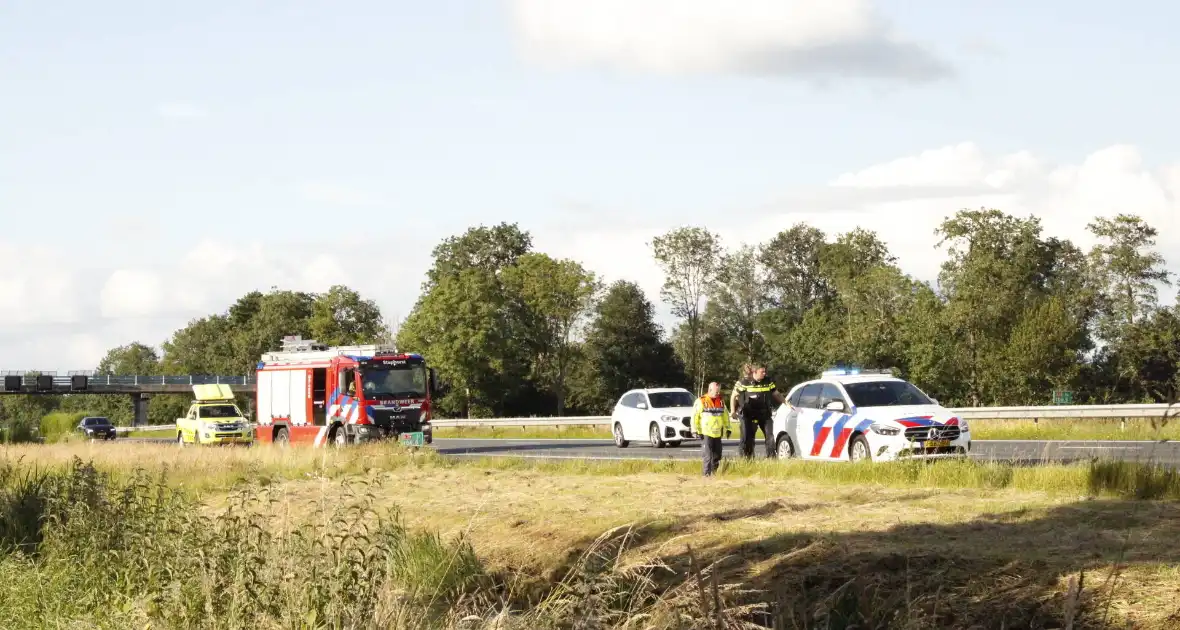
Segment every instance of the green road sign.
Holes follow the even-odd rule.
[[[1069,391],[1055,391],[1053,394],[1053,404],[1073,404],[1073,392]]]

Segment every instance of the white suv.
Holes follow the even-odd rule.
[[[683,441],[698,439],[693,437],[691,425],[692,412],[696,398],[685,388],[653,388],[631,390],[624,394],[616,404],[611,416],[612,432],[616,446],[620,448],[626,448],[630,441],[646,439],[654,448],[662,448],[666,445],[677,446]]]

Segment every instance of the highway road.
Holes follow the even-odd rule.
[[[518,457],[544,459],[577,459],[600,460],[639,459],[660,460],[667,459],[694,460],[699,459],[699,445],[689,445],[656,449],[644,444],[633,443],[627,448],[619,449],[608,439],[463,439],[436,439],[432,445],[440,454],[469,457]],[[1060,441],[982,440],[973,442],[972,457],[976,459],[1032,464],[1048,461],[1062,462],[1084,460],[1094,457],[1141,461],[1152,461],[1180,467],[1180,442],[1120,441]],[[738,456],[736,439],[724,442],[724,457],[730,458]],[[142,442],[171,443],[171,440],[147,438],[121,438],[115,442]],[[757,444],[756,453],[762,452],[762,444]]]
[[[552,459],[672,459],[695,460],[700,456],[699,445],[689,445],[656,449],[644,444],[631,444],[628,448],[617,449],[611,440],[543,439],[435,439],[433,446],[442,454],[460,456],[495,456]],[[992,441],[973,441],[972,457],[976,459],[1036,463],[1046,461],[1069,461],[1084,460],[1094,457],[1157,462],[1180,466],[1180,442],[1076,441]],[[736,457],[738,453],[736,439],[724,443],[724,457]],[[755,453],[763,452],[759,443]]]

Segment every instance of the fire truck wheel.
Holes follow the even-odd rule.
[[[289,440],[288,432],[286,427],[278,427],[274,436],[273,441],[276,445],[283,447],[288,446]]]
[[[348,437],[344,426],[340,424],[336,424],[331,431],[329,439],[335,447],[342,447],[348,445]]]

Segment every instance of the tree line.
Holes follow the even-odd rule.
[[[241,297],[224,312],[192,320],[161,343],[159,350],[139,340],[110,349],[96,367],[96,373],[104,375],[238,375],[253,374],[262,353],[279,349],[281,337],[292,334],[316,338],[335,345],[393,341],[392,332],[375,302],[344,286],[333,286],[323,294],[273,289],[267,292],[253,291]],[[13,395],[0,396],[0,426],[8,426],[7,435],[25,434],[43,418],[54,413],[103,415],[120,425],[131,425],[132,411],[129,397],[121,395],[78,394],[61,396]],[[150,424],[169,424],[186,412],[192,395],[155,395],[150,398],[148,411]],[[239,402],[245,408],[252,404],[249,396],[241,396]]]
[[[1069,392],[1077,404],[1174,401],[1180,352],[1180,315],[1175,304],[1161,305],[1158,291],[1172,282],[1163,257],[1155,248],[1157,231],[1137,216],[1126,214],[1098,218],[1086,226],[1097,244],[1086,251],[1068,240],[1045,235],[1040,220],[983,208],[961,210],[946,218],[935,231],[946,259],[934,284],[907,276],[878,234],[862,229],[832,235],[801,222],[761,243],[730,248],[705,227],[681,227],[652,240],[650,252],[665,274],[660,298],[677,320],[666,332],[656,324],[655,306],[635,283],[619,280],[608,286],[577,261],[557,259],[533,250],[530,235],[514,224],[475,227],[440,243],[415,308],[398,329],[398,343],[424,352],[451,385],[440,407],[451,415],[492,416],[605,414],[623,391],[639,386],[685,386],[698,393],[709,380],[732,384],[744,362],[763,362],[784,389],[837,363],[893,369],[947,404],[961,406],[1052,404],[1056,392]]]
[[[958,406],[1051,404],[1055,392],[1070,391],[1076,404],[1174,401],[1180,356],[1180,310],[1160,303],[1159,289],[1172,283],[1156,245],[1157,231],[1134,214],[1099,218],[1087,226],[1097,242],[1088,252],[1066,240],[1044,235],[1039,219],[984,208],[962,210],[943,220],[936,232],[946,256],[936,283],[924,283],[905,274],[877,234],[862,229],[831,235],[802,222],[760,243],[730,248],[705,227],[681,227],[652,240],[649,253],[622,252],[618,255],[652,255],[665,274],[659,298],[677,319],[670,331],[657,324],[656,305],[636,283],[622,280],[607,284],[577,261],[535,252],[530,234],[512,223],[474,227],[438,243],[415,306],[403,322],[391,326],[375,302],[339,285],[322,294],[280,290],[247,293],[223,312],[191,321],[156,348],[138,341],[110,350],[97,368],[102,374],[251,374],[262,353],[278,348],[283,335],[297,334],[331,344],[394,342],[403,350],[421,352],[439,372],[443,386],[437,409],[445,416],[495,417],[604,414],[627,388],[681,385],[699,393],[709,380],[732,384],[743,362],[763,362],[784,389],[837,363],[893,369],[947,404]],[[0,396],[0,423],[36,418],[57,410],[101,414],[127,424],[131,405],[121,396],[76,395],[60,397]],[[185,396],[155,396],[149,406],[152,423],[170,423],[189,404]]]

